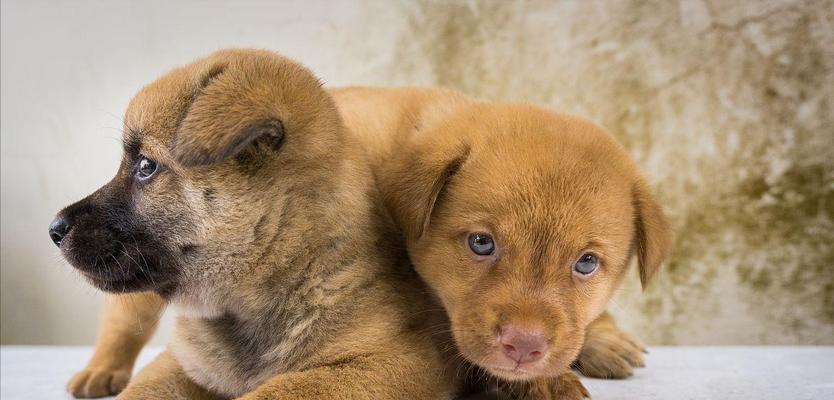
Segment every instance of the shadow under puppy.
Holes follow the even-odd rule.
[[[160,297],[132,308],[142,317],[156,316],[165,299],[179,311],[175,335],[167,350],[140,372],[121,394],[120,399],[175,398],[320,399],[441,398],[452,390],[441,374],[441,358],[428,339],[415,333],[422,324],[420,311],[429,307],[418,278],[390,248],[397,248],[391,226],[381,214],[372,174],[357,143],[344,129],[332,99],[309,71],[289,60],[267,51],[222,51],[171,72],[143,89],[131,102],[125,116],[124,157],[115,178],[88,197],[62,210],[50,226],[50,236],[73,266],[96,287],[114,293],[153,291]],[[117,359],[133,361],[140,346],[122,337],[128,328],[104,337]],[[109,380],[92,387],[88,378],[81,388],[80,395],[103,395],[125,382],[128,376],[105,375]],[[149,299],[145,294],[122,299],[122,305]],[[108,321],[117,324],[132,317],[110,313]]]
[[[468,363],[478,367],[470,381],[503,397],[538,399],[579,399],[589,395],[570,369],[572,364],[589,376],[624,377],[631,374],[631,366],[642,366],[642,344],[619,330],[604,308],[621,281],[633,255],[637,256],[641,282],[645,287],[667,254],[671,240],[670,226],[627,152],[606,131],[586,120],[527,104],[479,102],[449,90],[404,88],[400,89],[348,88],[333,92],[343,118],[367,150],[386,204],[402,230],[412,264],[447,311],[455,346]]]

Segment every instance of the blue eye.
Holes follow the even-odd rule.
[[[158,166],[156,162],[145,157],[141,157],[139,161],[137,167],[135,175],[141,181],[147,180],[154,175],[158,168]]]
[[[599,263],[598,259],[595,255],[588,253],[583,254],[575,264],[573,270],[582,275],[588,275],[594,272],[598,267]]]
[[[485,256],[493,254],[495,249],[495,245],[494,241],[492,237],[486,234],[482,233],[474,233],[469,235],[468,239],[468,243],[471,250],[476,254],[481,256]]]

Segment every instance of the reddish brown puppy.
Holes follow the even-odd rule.
[[[378,182],[389,209],[403,231],[412,263],[448,312],[455,344],[464,358],[496,378],[492,389],[531,398],[580,398],[588,394],[568,369],[577,358],[590,374],[620,376],[627,367],[642,364],[639,345],[619,331],[603,310],[623,278],[632,255],[637,255],[641,280],[646,286],[664,258],[670,244],[670,228],[660,208],[627,152],[606,131],[584,119],[525,104],[481,103],[450,91],[410,89],[393,90],[356,88],[335,93],[343,116],[370,152]],[[588,331],[591,341],[584,357],[579,356]],[[367,117],[368,110],[377,110],[373,120]],[[379,116],[379,109],[394,111]],[[604,341],[595,331],[614,341]]]

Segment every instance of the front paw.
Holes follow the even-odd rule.
[[[539,379],[523,382],[504,382],[493,387],[490,392],[495,398],[505,400],[583,400],[591,398],[590,394],[582,384],[578,377],[572,372],[568,372],[555,378]]]
[[[622,379],[633,375],[633,368],[645,366],[644,359],[645,348],[638,339],[618,329],[612,329],[601,332],[596,332],[589,335],[574,365],[582,375],[590,377],[612,379]]]
[[[125,388],[130,380],[131,374],[131,370],[100,368],[88,367],[74,375],[67,385],[67,390],[76,398],[93,398],[109,396],[117,394]]]

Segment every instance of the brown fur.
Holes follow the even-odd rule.
[[[649,283],[670,246],[670,227],[626,151],[604,130],[583,119],[526,104],[482,103],[447,90],[348,88],[334,94],[347,125],[364,137],[385,202],[403,231],[412,263],[448,312],[455,343],[464,357],[497,378],[496,390],[539,398],[550,392],[539,388],[571,384],[576,397],[587,395],[578,380],[565,377],[575,359],[580,369],[591,376],[620,377],[630,375],[632,366],[642,365],[642,347],[618,330],[604,308],[624,274],[632,253],[637,254],[642,285]],[[503,326],[509,324],[524,330],[544,332],[549,348],[545,358],[526,369],[508,362],[496,337]],[[468,233],[485,231],[494,237],[499,249],[490,257],[475,256],[465,243]],[[588,280],[571,273],[574,261],[587,250],[599,255],[601,266]]]
[[[418,278],[404,265],[390,225],[379,210],[372,174],[356,141],[346,134],[333,101],[310,72],[292,61],[268,52],[229,49],[173,71],[143,89],[130,103],[125,117],[126,155],[116,178],[94,194],[60,212],[73,226],[60,245],[65,256],[95,285],[112,292],[152,290],[166,298],[179,312],[175,337],[167,350],[148,366],[119,394],[121,399],[174,398],[327,399],[432,398],[446,396],[452,388],[440,372],[443,364],[432,343],[414,328],[425,324],[421,312],[429,307]],[[147,335],[130,336],[131,321],[118,306],[109,309],[92,368],[116,368],[103,386],[103,374],[80,375],[69,384],[73,393],[90,396],[118,390]],[[142,183],[134,177],[140,154],[161,165],[151,180]],[[156,320],[161,309],[160,302],[136,302],[140,320]],[[143,245],[130,246],[133,233]],[[109,350],[113,357],[98,356]]]
[[[499,393],[525,393],[532,398],[582,398],[588,394],[567,368],[573,360],[582,372],[590,376],[620,378],[630,375],[632,367],[642,366],[642,344],[616,328],[612,318],[601,311],[620,281],[632,251],[638,254],[641,280],[646,285],[669,247],[668,224],[622,148],[599,128],[581,119],[527,105],[479,103],[453,91],[433,89],[394,89],[349,88],[332,91],[347,126],[366,148],[378,182],[407,239],[414,264],[452,316],[455,341],[467,359],[504,379],[494,380],[493,390]],[[556,349],[537,370],[517,372],[490,370],[496,356],[491,332],[501,320],[547,330]],[[476,228],[500,232],[501,247],[513,250],[490,266],[471,260],[460,235]],[[571,258],[591,237],[604,257],[604,271],[585,283],[570,276]],[[103,354],[110,345],[101,335],[97,347]]]

